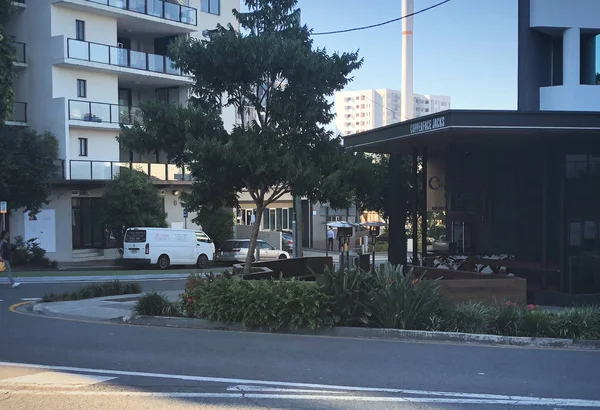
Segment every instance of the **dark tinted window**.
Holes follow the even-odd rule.
[[[237,241],[227,241],[225,242],[224,242],[220,249],[220,250],[225,251],[229,251],[233,250],[236,246]]]
[[[140,242],[146,242],[146,230],[131,230],[131,229],[126,232],[124,241],[133,243]]]

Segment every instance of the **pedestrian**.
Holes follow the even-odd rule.
[[[333,247],[334,239],[335,236],[332,226],[328,227],[327,236],[328,243],[327,244],[327,250],[329,250],[333,251]]]
[[[0,237],[0,261],[4,261],[5,269],[8,278],[11,283],[13,288],[20,286],[20,282],[15,282],[13,277],[10,263],[12,259],[12,252],[9,241],[10,236],[8,231],[2,231]]]

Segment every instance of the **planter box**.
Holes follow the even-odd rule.
[[[445,295],[452,301],[457,303],[471,301],[477,301],[485,303],[492,303],[495,301],[509,300],[521,304],[527,303],[527,283],[526,279],[517,277],[498,274],[483,274],[474,272],[458,271],[418,266],[413,268],[418,277],[425,272],[425,277],[429,279],[440,279],[440,285]]]
[[[266,271],[257,271],[243,277],[245,279],[263,279],[272,277],[278,279],[280,275],[284,278],[290,278],[294,277],[306,280],[315,280],[314,274],[321,274],[326,268],[333,270],[333,257],[305,257],[303,258],[294,258],[268,261],[256,262],[252,264],[251,270],[258,269],[266,269]],[[242,275],[244,264],[234,265],[233,274]]]

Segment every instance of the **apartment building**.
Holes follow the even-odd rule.
[[[122,125],[132,124],[139,115],[138,104],[153,99],[184,104],[188,101],[191,78],[174,67],[167,55],[168,44],[178,36],[201,37],[204,30],[236,22],[230,11],[240,6],[240,0],[187,0],[173,1],[151,0],[19,0],[15,3],[18,8],[8,27],[8,32],[14,37],[17,54],[15,89],[15,113],[7,124],[30,127],[39,131],[50,131],[58,138],[60,163],[56,171],[54,188],[48,204],[35,219],[22,212],[14,212],[9,225],[13,236],[36,237],[50,258],[60,261],[114,257],[115,253],[113,241],[98,220],[104,186],[124,168],[133,168],[147,173],[163,195],[169,224],[174,227],[191,226],[192,212],[186,220],[178,195],[191,187],[189,171],[169,164],[164,154],[146,155],[121,149],[116,138]],[[235,121],[235,110],[226,107],[222,112],[225,125],[230,128]]]
[[[345,91],[336,93],[335,99],[336,117],[336,127],[342,135],[349,135],[407,120],[400,117],[400,91],[388,89],[371,89],[369,90]],[[451,109],[451,97],[446,96],[422,95],[414,94],[414,117],[417,117]]]

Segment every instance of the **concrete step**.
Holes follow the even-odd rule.
[[[73,262],[83,262],[101,260],[105,259],[103,250],[93,249],[78,249],[73,251],[73,256],[72,258]]]

